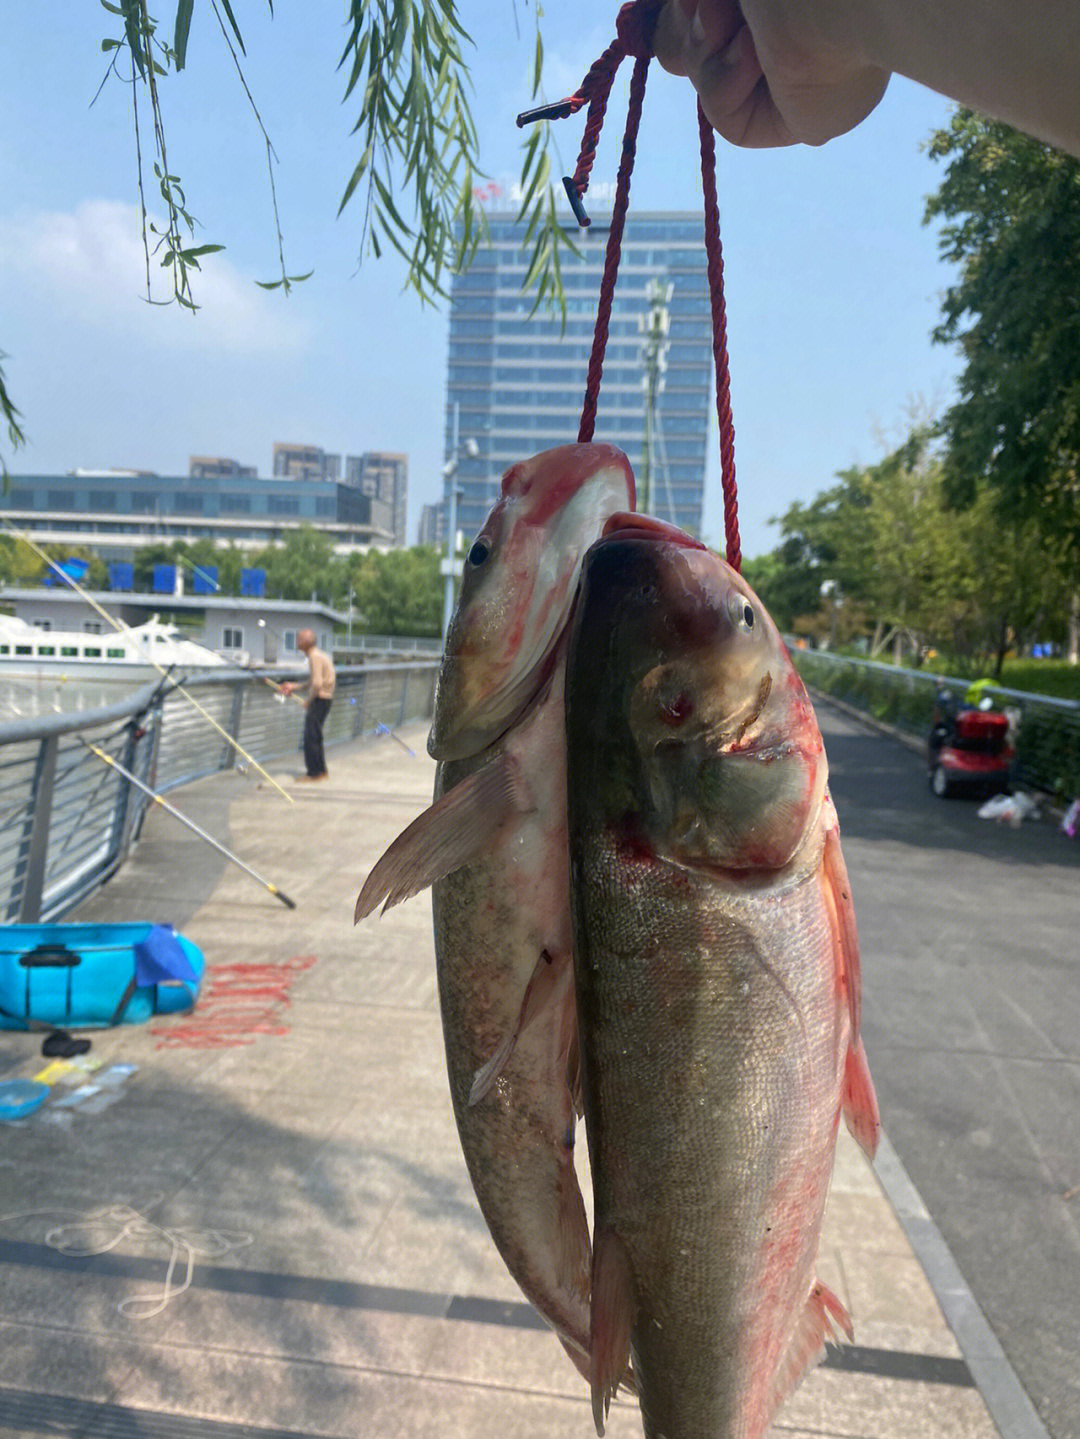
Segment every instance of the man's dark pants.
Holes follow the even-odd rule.
[[[308,776],[314,778],[326,773],[326,765],[323,740],[323,724],[330,710],[332,701],[328,699],[313,697],[307,705],[303,735],[303,744],[305,763]]]

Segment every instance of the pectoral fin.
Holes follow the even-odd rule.
[[[838,825],[834,814],[826,830],[822,869],[822,884],[829,913],[836,961],[837,979],[850,1013],[853,1041],[859,1038],[861,1019],[861,974],[858,939],[850,884],[841,848]],[[827,801],[830,812],[832,802]]]
[[[529,1025],[564,998],[572,970],[569,953],[553,956],[545,949],[541,953],[525,990],[516,1024],[503,1038],[492,1055],[475,1073],[468,1100],[470,1106],[477,1104],[484,1098],[510,1058],[519,1037]]]
[[[394,840],[371,871],[359,895],[353,918],[357,921],[371,913],[383,900],[383,911],[416,894],[484,853],[508,819],[529,809],[531,803],[517,764],[504,752],[442,795]]]
[[[842,1089],[842,1105],[845,1121],[850,1132],[870,1159],[876,1154],[881,1129],[880,1114],[864,1048],[861,1040],[850,1045],[846,1058]]]

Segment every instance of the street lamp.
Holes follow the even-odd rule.
[[[452,432],[450,457],[442,468],[444,483],[444,512],[447,516],[447,558],[439,565],[445,579],[442,635],[445,642],[454,607],[454,579],[461,571],[461,563],[457,555],[457,507],[459,498],[463,498],[463,491],[454,483],[462,455],[475,459],[479,454],[479,445],[473,437],[467,437],[463,442],[459,441],[459,402],[454,402],[452,410]]]

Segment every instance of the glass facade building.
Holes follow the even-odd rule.
[[[452,289],[444,445],[449,475],[444,485],[444,514],[449,508],[451,483],[457,490],[456,527],[469,538],[478,531],[495,498],[502,473],[518,460],[577,439],[610,219],[594,216],[591,227],[574,235],[579,257],[567,252],[562,261],[567,321],[542,307],[533,314],[534,294],[521,291],[532,248],[522,249],[523,228],[512,215],[489,215],[490,245],[480,247],[468,272],[455,278]],[[640,484],[646,430],[642,322],[650,307],[645,288],[655,279],[670,287],[667,365],[658,405],[659,431],[654,435],[650,512],[697,534],[702,530],[706,447],[714,431],[711,325],[701,213],[642,212],[627,218],[599,400],[595,439],[616,444],[627,453]]]

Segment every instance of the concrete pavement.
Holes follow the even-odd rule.
[[[586,1387],[506,1274],[477,1210],[459,1151],[444,1078],[427,895],[353,929],[350,912],[361,880],[384,846],[429,800],[433,775],[421,728],[404,732],[416,759],[388,738],[334,752],[329,783],[296,787],[294,806],[237,774],[217,776],[171,797],[298,903],[290,912],[162,812],[152,812],[132,861],[77,917],[171,920],[204,949],[210,968],[194,1014],[93,1034],[95,1059],[138,1066],[99,1113],[57,1107],[61,1088],[33,1118],[0,1129],[0,1428],[13,1435],[182,1436],[186,1439],[310,1435],[395,1439],[586,1439],[593,1433]],[[990,1439],[998,1432],[893,1204],[863,1156],[842,1136],[819,1269],[853,1313],[858,1345],[831,1352],[784,1410],[773,1432],[791,1439],[841,1435],[849,1439]],[[40,1035],[0,1032],[0,1077],[40,1071]],[[619,1399],[608,1424],[612,1439],[641,1435],[636,1403]],[[900,1196],[908,1228],[925,1223],[910,1195]],[[904,1176],[898,1160],[890,1171],[894,1191]]]

